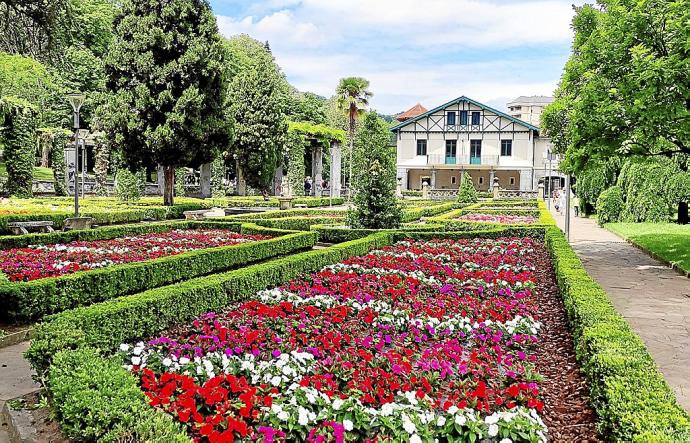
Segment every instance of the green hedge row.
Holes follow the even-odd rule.
[[[286,217],[284,218],[260,219],[252,219],[251,221],[255,224],[266,227],[280,229],[302,231],[309,231],[312,225],[316,225],[334,223],[344,223],[346,218],[322,217]]]
[[[232,271],[189,280],[180,283],[110,300],[84,307],[77,308],[47,317],[45,322],[36,326],[30,348],[26,355],[38,372],[43,373],[48,367],[53,356],[60,350],[90,346],[107,352],[115,349],[121,343],[151,336],[177,323],[189,321],[206,312],[225,309],[231,302],[247,298],[264,288],[280,284],[303,273],[314,271],[352,256],[365,254],[371,249],[390,244],[392,240],[392,233],[382,232],[364,238],[321,249],[279,258],[263,263]]]
[[[107,240],[130,235],[138,235],[155,232],[163,232],[175,229],[204,228],[204,227],[213,228],[221,227],[238,233],[243,222],[238,220],[233,222],[223,220],[224,224],[220,226],[217,222],[183,221],[171,221],[105,226],[92,229],[65,231],[58,231],[51,233],[32,233],[24,235],[18,235],[0,236],[0,249],[19,248],[26,247],[30,245],[38,245],[62,243],[77,241]]]
[[[109,208],[87,209],[81,211],[80,216],[93,217],[96,225],[105,225],[138,222],[144,220],[161,220],[183,218],[183,211],[204,209],[203,206],[196,204],[179,204],[169,207],[158,206],[144,207],[135,207],[124,209],[118,207],[107,209]],[[8,224],[11,222],[34,221],[52,221],[54,229],[62,229],[64,226],[64,219],[74,216],[72,210],[56,210],[58,211],[34,212],[30,214],[10,214],[0,215],[0,233],[11,233]]]
[[[572,328],[578,358],[591,386],[592,403],[599,417],[602,434],[614,441],[629,442],[690,442],[690,415],[679,406],[672,391],[662,376],[640,337],[634,332],[628,323],[615,309],[604,290],[589,275],[559,229],[555,227],[547,227],[546,242],[552,254],[557,279]]]
[[[405,208],[403,212],[403,222],[410,222],[418,220],[423,217],[432,217],[452,210],[457,207],[456,203],[445,203],[437,205],[423,207],[413,208]]]
[[[171,416],[151,408],[134,375],[122,369],[122,363],[110,358],[103,358],[94,348],[85,348],[77,350],[61,351],[56,355],[47,377],[46,385],[51,395],[56,417],[60,422],[62,431],[68,436],[78,441],[121,442],[191,442],[191,440]]]
[[[493,200],[485,201],[481,202],[479,207],[488,209],[495,208],[525,207],[538,208],[538,202],[536,199],[528,200],[519,199],[517,200],[509,200],[491,199]]]
[[[242,214],[225,217],[234,221],[239,220],[273,219],[276,218],[299,217],[312,216],[340,216],[344,218],[348,212],[344,210],[326,209],[292,209],[288,210],[275,210],[258,213]]]
[[[407,232],[418,232],[422,231],[433,232],[442,232],[445,227],[441,224],[404,224],[397,230],[393,229],[389,230],[361,229],[351,229],[343,226],[322,224],[324,225],[314,225],[309,228],[313,231],[318,232],[319,236],[319,241],[326,243],[337,243],[349,241],[365,237],[378,232],[386,232],[393,233],[398,231]]]
[[[0,318],[17,321],[36,320],[46,315],[128,294],[134,293],[260,261],[269,258],[310,248],[317,242],[318,235],[309,232],[295,233],[243,225],[241,233],[277,235],[281,236],[269,240],[198,250],[142,262],[130,263],[26,282],[0,282],[0,303],[5,307]],[[227,223],[202,222],[190,225],[201,227],[226,227]]]

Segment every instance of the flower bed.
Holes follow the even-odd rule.
[[[456,218],[456,220],[471,222],[491,223],[508,224],[533,224],[537,222],[537,218],[532,216],[520,215],[510,215],[488,214],[468,213]]]
[[[64,244],[35,245],[23,248],[0,250],[0,269],[10,281],[28,281],[102,268],[118,264],[137,262],[169,256],[200,249],[232,245],[271,238],[259,235],[244,235],[227,230],[215,229],[177,229],[166,232],[150,233],[107,240],[85,241],[76,241]]]
[[[225,441],[241,438],[268,441],[426,441],[433,438],[473,441],[489,438],[498,441],[546,441],[546,429],[539,414],[543,407],[535,351],[539,344],[533,253],[536,246],[532,239],[501,238],[495,239],[408,241],[333,265],[274,289],[260,292],[256,300],[235,304],[223,313],[206,313],[189,326],[171,329],[167,334],[146,342],[121,347],[127,365],[141,378],[141,386],[152,405],[174,416],[196,440]]]

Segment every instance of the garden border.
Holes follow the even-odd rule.
[[[57,238],[112,238],[130,233],[157,232],[178,228],[205,228],[226,229],[248,235],[259,234],[277,236],[271,239],[220,247],[201,249],[180,254],[143,261],[118,265],[55,277],[49,277],[27,282],[0,282],[0,302],[4,307],[3,318],[16,321],[34,320],[64,310],[150,289],[248,264],[313,247],[319,239],[316,233],[289,231],[265,228],[250,223],[206,222],[183,221],[177,222],[109,228],[100,230],[28,235],[33,238],[43,235],[48,241]]]

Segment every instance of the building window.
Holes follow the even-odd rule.
[[[457,180],[456,176],[452,176],[451,179],[451,184],[453,185],[457,184]]]
[[[471,124],[474,125],[479,125],[480,123],[480,116],[481,116],[480,112],[476,111],[473,111],[471,117]]]
[[[419,156],[426,156],[427,154],[427,140],[423,139],[418,139],[417,142],[416,155]]]
[[[501,156],[512,156],[512,140],[502,140],[501,143]]]
[[[447,113],[447,126],[454,126],[456,123],[456,112],[452,111]]]
[[[510,177],[509,180],[510,185],[515,185],[515,177]]]
[[[468,123],[468,111],[460,111],[460,125],[467,125]]]
[[[479,186],[480,184],[481,186],[484,182],[484,177],[480,176],[478,179]]]
[[[449,158],[455,158],[457,154],[457,140],[446,140],[446,157]]]
[[[482,140],[479,139],[475,140],[470,140],[470,164],[481,164],[482,146]]]

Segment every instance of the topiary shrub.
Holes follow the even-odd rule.
[[[145,183],[145,176],[143,171],[138,172],[135,174],[130,171],[126,168],[122,168],[117,171],[115,179],[115,185],[118,199],[122,201],[127,201],[127,202],[139,200],[143,194]]]
[[[467,204],[476,203],[478,200],[478,194],[476,190],[473,185],[472,178],[468,172],[464,172],[463,176],[458,193],[457,202],[463,204]]]
[[[355,206],[353,210],[348,211],[348,223],[353,228],[376,229],[387,229],[396,228],[400,225],[402,218],[402,211],[397,202],[395,195],[396,184],[395,171],[384,168],[378,160],[373,160],[369,168],[359,181],[360,189],[355,195],[354,202]]]
[[[225,174],[225,161],[222,155],[217,158],[211,163],[211,187],[212,197],[217,198],[221,198],[226,196],[226,190],[224,182]]]
[[[184,183],[185,182],[186,168],[182,167],[175,169],[174,192],[176,196],[185,196],[186,193]]]
[[[596,209],[598,218],[598,222],[601,226],[606,223],[611,223],[620,221],[621,214],[624,208],[623,193],[620,187],[616,186],[613,186],[602,192],[597,200]]]
[[[102,140],[98,140],[95,150],[95,164],[94,168],[95,176],[95,191],[98,196],[108,196],[107,179],[107,174],[110,161],[110,150],[108,145]]]
[[[7,186],[7,192],[12,196],[27,198],[32,196],[33,170],[35,159],[35,137],[37,112],[33,105],[24,100],[12,97],[3,97],[0,101],[0,115],[4,115],[4,158],[8,177]]]

